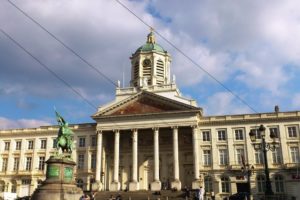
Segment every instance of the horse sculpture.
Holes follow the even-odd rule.
[[[56,140],[56,146],[57,150],[61,149],[64,154],[64,152],[71,153],[72,153],[73,147],[72,135],[74,134],[72,130],[68,127],[68,123],[64,120],[62,116],[61,116],[55,111],[56,113],[57,121],[60,127],[58,132],[58,136]]]

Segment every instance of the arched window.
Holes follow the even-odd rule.
[[[157,59],[156,67],[157,83],[157,84],[162,85],[160,84],[164,84],[164,79],[165,75],[164,68],[164,63],[160,58],[158,61]]]
[[[133,69],[134,69],[133,74],[134,81],[135,80],[137,80],[139,76],[139,62],[135,62]],[[134,86],[137,86],[137,82],[136,83],[135,81]]]
[[[83,188],[84,183],[82,179],[77,179],[76,183],[77,181],[77,187],[80,187],[82,190]]]
[[[230,181],[228,177],[224,176],[221,178],[221,183],[222,191],[221,189],[222,193],[229,193],[230,191]]]
[[[256,179],[257,181],[257,186],[258,192],[262,192],[261,193],[265,191],[265,176],[263,175],[258,175]]]
[[[278,193],[283,193],[284,191],[284,181],[283,176],[279,175],[275,175],[275,192]]]
[[[205,176],[204,179],[205,188],[206,192],[212,192],[213,190],[212,177],[210,176]]]

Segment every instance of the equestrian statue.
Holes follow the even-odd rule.
[[[73,149],[73,144],[72,137],[74,134],[72,130],[68,127],[68,124],[60,114],[56,111],[55,110],[56,116],[56,118],[59,125],[58,137],[56,139],[56,147],[58,151],[61,149],[63,153],[67,153],[71,154]]]

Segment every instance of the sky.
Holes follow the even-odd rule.
[[[237,1],[193,0],[182,1],[178,0],[119,0],[146,23],[192,59],[197,65],[193,63],[162,38],[156,35],[156,41],[172,55],[171,71],[176,77],[176,82],[183,96],[197,100],[198,107],[202,107],[206,116],[215,115],[244,114],[259,112],[274,112],[274,105],[279,105],[281,111],[291,111],[300,110],[300,3],[296,0],[268,0],[264,1],[252,0]],[[113,100],[115,93],[115,85],[97,73],[14,7],[6,0],[0,0],[0,28],[8,34],[28,51],[93,105],[89,104],[73,91],[0,32],[0,129],[27,128],[55,124],[54,107],[70,123],[87,123],[94,122],[90,116],[96,112],[96,108]],[[119,80],[128,88],[130,77],[130,56],[139,47],[145,43],[149,28],[124,8],[115,0],[10,0],[16,5],[99,70],[115,83]],[[223,87],[223,85],[246,103],[242,102]],[[218,82],[205,73],[201,68],[210,73]]]

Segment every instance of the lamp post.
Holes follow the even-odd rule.
[[[270,179],[269,172],[267,155],[267,151],[274,151],[278,146],[279,148],[279,143],[277,140],[277,136],[272,130],[270,133],[270,137],[272,140],[272,142],[266,142],[265,137],[265,130],[266,128],[262,125],[261,124],[258,130],[260,134],[261,138],[261,143],[255,143],[258,138],[256,138],[256,134],[252,129],[249,134],[252,144],[253,145],[255,150],[260,150],[263,152],[264,160],[264,164],[266,180],[265,185],[265,195],[268,196],[275,194],[273,193]]]
[[[241,167],[242,172],[246,174],[247,176],[247,182],[249,194],[248,192],[247,196],[247,200],[250,200],[251,194],[251,180],[250,180],[252,173],[253,175],[254,170],[254,166],[249,164],[245,164],[245,165],[242,166],[244,167]]]

